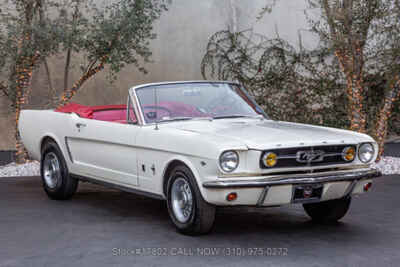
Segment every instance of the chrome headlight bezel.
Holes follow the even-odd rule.
[[[373,144],[368,142],[369,143],[361,143],[358,148],[358,157],[361,162],[366,164],[372,162],[373,159],[375,154],[375,148]],[[368,153],[370,154],[370,158],[367,158],[363,155],[367,154]]]
[[[236,170],[239,165],[239,155],[236,151],[232,150],[228,150],[223,152],[222,152],[219,158],[219,166],[223,172],[230,173]],[[232,163],[230,167],[228,163],[229,162],[231,162]]]

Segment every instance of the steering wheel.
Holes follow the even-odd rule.
[[[144,115],[148,118],[147,119],[153,120],[158,118],[158,117],[157,113],[156,113],[154,118],[149,118],[147,114],[149,114],[144,112],[145,109],[157,109],[162,110],[167,112],[169,117],[171,117],[172,113],[172,111],[165,107],[159,106],[144,106],[142,107]]]
[[[221,112],[232,109],[235,105],[236,100],[235,102],[234,100],[228,101],[226,99],[222,99],[222,101],[221,102],[221,98],[218,98],[214,99],[207,104],[205,108],[208,112],[214,115],[216,115],[216,113]]]

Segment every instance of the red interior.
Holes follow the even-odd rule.
[[[75,103],[71,103],[66,105],[55,110],[56,112],[71,113],[75,113],[79,116],[83,118],[93,119],[97,120],[121,123],[126,123],[126,105],[115,105],[93,106],[86,106]],[[153,119],[158,119],[164,116],[178,117],[181,116],[194,117],[198,117],[207,116],[207,114],[202,113],[196,109],[196,107],[184,103],[174,102],[165,102],[167,101],[158,103],[157,107],[160,107],[155,109],[154,105],[144,105],[144,111],[145,117],[148,112],[157,112],[157,118]],[[130,116],[133,121],[137,121],[133,112]]]
[[[79,116],[83,118],[87,118],[92,119],[93,117],[93,111],[90,107],[71,102],[71,103],[68,104],[62,107],[60,107],[55,110],[56,112],[71,113],[75,113],[79,115]]]
[[[126,105],[115,105],[93,106],[86,106],[75,103],[71,103],[66,105],[55,110],[56,112],[71,113],[75,113],[79,116],[83,118],[93,119],[97,120],[114,122],[121,123],[126,123]]]

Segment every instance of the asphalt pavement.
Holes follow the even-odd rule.
[[[184,236],[176,232],[168,217],[164,202],[88,184],[80,184],[79,190],[71,201],[56,201],[48,199],[41,187],[40,177],[0,178],[0,266],[179,266],[370,266],[400,266],[400,176],[388,176],[377,180],[374,184],[372,192],[355,198],[349,212],[341,222],[333,225],[318,225],[311,222],[299,205],[286,207],[263,209],[218,209],[214,230],[209,235],[196,237]]]

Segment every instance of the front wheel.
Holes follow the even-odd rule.
[[[339,220],[344,217],[347,212],[349,208],[351,203],[351,197],[345,197],[347,198],[338,199],[327,201],[316,203],[303,204],[304,209],[307,214],[313,219],[311,220],[321,223],[330,223],[335,222]]]
[[[196,235],[208,233],[211,229],[213,225],[215,217],[215,206],[211,205],[204,201],[198,187],[194,177],[190,169],[183,165],[175,167],[170,176],[168,181],[167,194],[167,201],[168,211],[171,219],[178,231],[184,234],[191,235]]]

